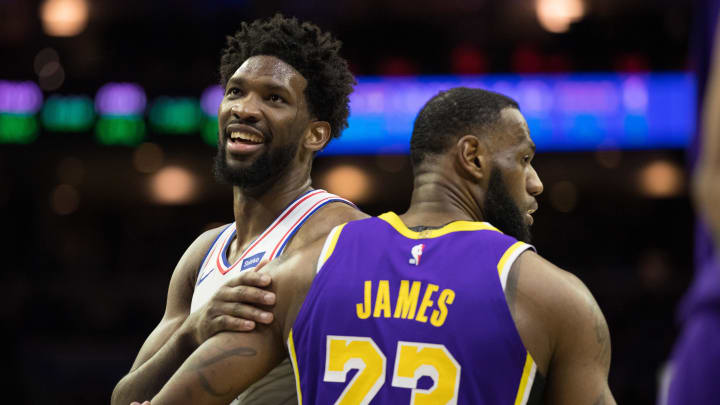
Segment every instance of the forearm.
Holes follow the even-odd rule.
[[[189,336],[185,329],[182,325],[173,333],[167,341],[155,354],[142,364],[135,368],[119,381],[112,394],[112,405],[128,405],[133,401],[141,401],[148,400],[158,393],[175,372],[192,353],[197,346]]]
[[[281,361],[285,354],[284,350],[278,346],[274,337],[269,333],[269,328],[260,328],[266,331],[246,333],[223,332],[211,338],[194,351],[160,391],[150,402],[154,405],[172,404],[176,405],[201,403],[208,405],[229,403],[251,384],[261,378]]]

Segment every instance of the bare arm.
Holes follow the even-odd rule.
[[[260,325],[251,332],[244,333],[222,332],[209,339],[194,351],[151,402],[153,405],[174,404],[183,404],[226,405],[253,383],[264,376],[287,356],[285,337],[296,316],[314,276],[314,268],[324,240],[320,240],[302,249],[283,256],[267,265],[261,272],[270,274],[273,279],[272,289],[278,297],[274,310],[276,321],[269,325]]]
[[[259,309],[242,304],[242,302],[258,302],[273,303],[263,300],[264,291],[246,286],[268,286],[270,279],[262,282],[259,275],[253,272],[246,272],[230,280],[225,286],[221,287],[212,299],[202,308],[190,315],[190,308],[196,273],[210,245],[221,230],[217,229],[203,234],[189,247],[177,265],[170,282],[165,312],[161,321],[145,341],[129,373],[118,382],[112,394],[112,405],[127,405],[132,401],[140,401],[148,399],[157,393],[178,368],[199,345],[209,337],[222,330],[248,330],[255,326],[251,319],[261,321]],[[264,318],[262,322],[270,322],[272,318]]]
[[[228,404],[251,384],[265,375],[281,361],[284,355],[283,348],[276,343],[280,340],[274,332],[275,328],[268,326],[261,326],[248,333],[224,332],[217,334],[202,344],[182,365],[169,381],[151,401],[152,405],[175,404],[200,404],[209,405],[213,404],[224,405]]]
[[[192,340],[187,333],[177,333],[187,318],[189,312],[193,289],[194,269],[198,268],[202,259],[202,250],[207,248],[217,234],[204,233],[187,250],[176,266],[169,285],[165,312],[158,326],[152,331],[141,348],[129,373],[118,383],[113,392],[112,399],[112,405],[126,405],[135,400],[144,400],[149,398],[158,391],[182,362],[193,350]]]
[[[545,394],[546,403],[557,405],[608,405],[616,403],[608,385],[608,377],[611,355],[611,345],[608,327],[604,317],[593,296],[581,281],[571,274],[560,269],[533,252],[526,252],[519,257],[513,267],[518,279],[517,294],[515,305],[524,308],[531,317],[540,321],[535,326],[528,328],[518,327],[524,342],[533,356],[539,358],[538,367],[546,370],[547,384]],[[525,329],[535,329],[528,333]]]

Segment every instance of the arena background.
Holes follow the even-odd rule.
[[[592,104],[574,124],[551,133],[565,138],[561,146],[542,143],[534,163],[545,185],[533,231],[539,253],[583,279],[595,296],[607,318],[614,346],[609,384],[619,403],[654,404],[657,376],[676,336],[675,308],[692,275],[693,213],[688,196],[684,148],[693,132],[695,91],[690,56],[693,9],[690,1],[650,0],[518,0],[510,1],[456,0],[230,1],[0,0],[0,207],[3,230],[2,313],[5,380],[3,396],[19,403],[107,403],[115,383],[127,372],[142,342],[161,317],[170,274],[187,245],[203,230],[232,220],[231,189],[215,182],[210,174],[214,149],[206,139],[213,114],[202,109],[205,91],[218,83],[217,65],[224,38],[246,21],[280,12],[312,21],[335,33],[344,43],[343,53],[362,84],[398,78],[420,84],[442,75],[447,80],[509,80],[510,85],[589,78],[587,82],[627,87],[629,78],[647,84],[647,105],[653,104],[651,79],[668,73],[682,85],[677,97],[662,99],[667,112],[682,112],[680,130],[663,131],[664,121],[652,122],[651,110],[636,112],[642,138],[632,138],[639,127],[628,119],[606,140]],[[317,157],[314,172],[315,185],[355,200],[365,212],[403,211],[408,206],[412,175],[406,154],[391,145],[383,149],[383,134],[358,124],[350,135],[361,144],[364,129],[374,148],[361,155],[344,152]],[[541,113],[530,127],[542,129],[545,122]],[[625,103],[643,107],[642,96]],[[128,94],[127,104],[112,103]],[[567,113],[560,104],[552,113]]]

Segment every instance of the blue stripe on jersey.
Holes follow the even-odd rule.
[[[280,256],[284,250],[287,244],[292,238],[297,231],[301,228],[305,221],[309,218],[319,209],[325,205],[332,202],[342,202],[351,206],[357,208],[354,204],[347,200],[340,198],[336,198],[327,201],[321,204],[311,211],[291,232],[288,236],[283,242],[281,246],[277,252],[276,257]],[[274,258],[268,258],[271,260]]]
[[[208,248],[204,257],[200,264],[200,265],[197,271],[197,275],[199,276],[199,275],[202,270],[203,265],[207,259],[208,256],[213,247],[217,242],[221,235],[226,231],[228,227],[232,225],[232,223],[230,223],[225,226],[215,238]]]

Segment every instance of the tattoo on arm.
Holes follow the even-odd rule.
[[[227,395],[230,391],[219,391],[211,385],[211,383],[205,375],[203,371],[217,363],[234,356],[245,357],[252,357],[257,355],[257,351],[251,348],[245,347],[241,347],[230,349],[228,350],[220,347],[218,348],[219,354],[207,359],[202,359],[190,365],[190,369],[189,372],[195,373],[201,385],[206,392],[214,396],[219,397]]]
[[[599,348],[599,349],[595,356],[595,360],[602,364],[606,369],[609,369],[611,358],[611,345],[608,327],[605,320],[596,303],[591,303],[591,308],[594,318],[594,325],[595,335]]]

